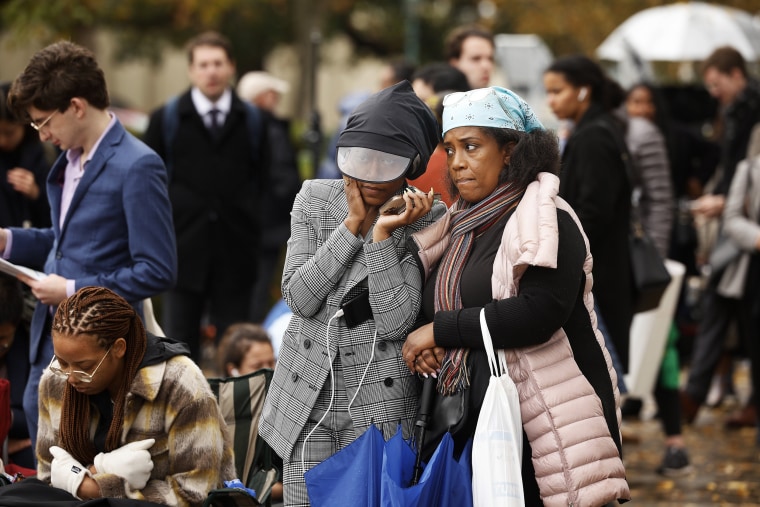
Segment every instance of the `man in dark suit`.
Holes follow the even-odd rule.
[[[190,90],[152,113],[144,140],[165,159],[170,175],[169,192],[172,205],[178,249],[178,278],[176,286],[163,299],[163,326],[168,335],[189,343],[195,362],[200,360],[200,331],[202,317],[207,311],[219,337],[234,322],[248,319],[251,292],[256,278],[258,231],[257,202],[265,182],[266,157],[260,154],[266,147],[264,127],[255,131],[249,115],[259,113],[254,107],[245,105],[230,87],[235,69],[230,41],[218,33],[206,32],[192,39],[188,45]]]
[[[18,117],[28,117],[43,141],[49,141],[64,151],[53,166],[47,180],[47,193],[51,210],[52,226],[44,229],[0,228],[0,253],[12,262],[29,266],[44,266],[45,276],[40,279],[22,277],[38,300],[32,319],[30,334],[30,373],[24,396],[24,408],[33,445],[36,439],[39,379],[53,357],[50,325],[55,308],[63,300],[84,286],[102,286],[112,289],[131,303],[142,318],[143,300],[167,290],[174,282],[176,271],[176,250],[166,185],[166,171],[160,157],[128,132],[108,109],[110,103],[104,75],[90,50],[63,40],[40,50],[13,83],[8,100]],[[72,364],[71,368],[81,370],[89,365]]]

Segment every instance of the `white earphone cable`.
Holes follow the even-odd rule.
[[[329,338],[330,326],[333,320],[344,315],[343,309],[338,309],[334,315],[328,320],[325,336],[327,354],[330,373],[331,389],[330,400],[327,408],[322,416],[314,427],[312,428],[304,439],[302,446],[301,461],[303,475],[306,472],[304,455],[305,451],[305,447],[308,440],[314,432],[321,424],[330,411],[334,400],[335,390],[335,382],[332,358],[330,354],[330,345]]]
[[[331,408],[334,400],[335,392],[335,383],[332,358],[330,354],[330,348],[329,335],[330,325],[334,319],[344,316],[343,310],[339,309],[328,321],[325,337],[327,353],[330,371],[331,389],[330,400],[327,408],[322,416],[314,427],[309,432],[304,439],[302,446],[301,459],[302,469],[302,473],[306,473],[305,464],[305,447],[308,440],[317,428],[321,425]],[[374,358],[375,352],[375,347],[377,336],[377,329],[375,329],[371,347],[371,355],[365,367],[357,388],[348,405],[349,415],[353,418],[350,409],[358,394]]]

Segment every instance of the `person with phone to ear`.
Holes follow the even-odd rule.
[[[342,449],[374,424],[390,439],[401,423],[405,438],[410,436],[418,405],[419,381],[402,360],[401,349],[421,307],[422,277],[406,240],[411,234],[433,223],[445,213],[445,205],[436,201],[433,192],[422,192],[408,186],[406,181],[422,174],[439,140],[439,126],[431,110],[416,95],[407,80],[372,95],[353,111],[337,143],[337,164],[344,178],[335,180],[307,180],[296,197],[291,214],[291,235],[288,241],[282,284],[282,294],[293,314],[284,336],[260,422],[259,433],[283,460],[284,505],[289,506],[310,505],[303,473]],[[381,213],[381,207],[395,196],[404,200],[404,211]]]
[[[559,193],[577,213],[588,239],[593,260],[593,290],[599,325],[611,354],[618,374],[620,393],[626,392],[622,376],[628,371],[629,331],[633,317],[633,293],[628,240],[632,187],[623,157],[628,155],[625,143],[625,125],[611,113],[625,100],[625,92],[619,84],[608,77],[597,63],[582,54],[556,59],[544,73],[543,79],[549,106],[559,120],[569,120],[573,125],[563,149]]]

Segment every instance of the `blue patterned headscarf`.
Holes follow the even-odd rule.
[[[526,132],[544,128],[529,105],[519,96],[506,88],[494,86],[446,95],[443,101],[443,134],[455,127],[468,126],[506,128]]]

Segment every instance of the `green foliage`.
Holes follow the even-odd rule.
[[[615,27],[639,10],[672,2],[657,0],[617,0],[613,2],[598,0],[378,0],[36,0],[0,0],[0,28],[12,31],[20,41],[33,40],[48,42],[62,37],[77,40],[88,37],[94,28],[107,27],[117,32],[119,43],[116,55],[123,59],[146,58],[158,61],[164,44],[180,45],[200,31],[214,29],[230,36],[237,51],[238,68],[242,71],[261,67],[264,56],[278,44],[302,41],[304,29],[312,24],[326,37],[336,33],[346,34],[354,41],[359,52],[383,58],[404,53],[405,22],[408,6],[413,5],[419,21],[420,63],[440,59],[443,39],[448,31],[460,24],[477,22],[498,33],[535,33],[542,37],[556,55],[580,52],[590,54]],[[756,13],[760,8],[760,0],[727,0],[719,3]],[[492,6],[491,15],[482,6]]]

